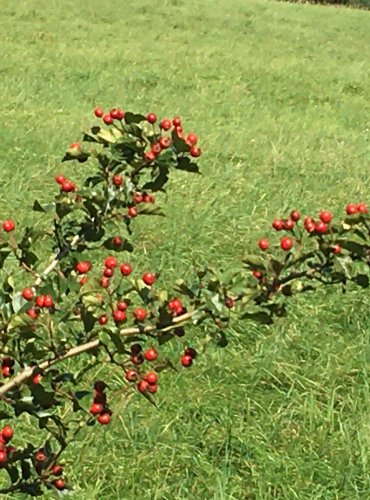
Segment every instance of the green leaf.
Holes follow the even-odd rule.
[[[43,213],[52,212],[54,209],[55,211],[55,203],[49,203],[42,206],[38,200],[35,200],[32,208],[33,210],[34,211]]]
[[[261,311],[259,312],[246,312],[242,314],[241,319],[250,319],[250,320],[264,324],[272,324],[273,322],[272,318],[271,317],[268,313]]]
[[[108,334],[116,349],[119,354],[123,354],[127,353],[127,352],[120,336],[118,332],[115,332],[109,331]]]
[[[363,274],[359,274],[353,278],[353,281],[363,288],[368,288],[369,286],[369,278],[368,276]]]
[[[191,161],[188,157],[182,157],[178,159],[178,161],[176,167],[179,170],[181,170],[193,173],[201,174],[200,170],[197,164]]]
[[[137,124],[141,122],[146,121],[146,117],[145,116],[141,114],[137,114],[130,112],[126,112],[125,115],[124,119],[125,123],[129,125],[134,123]]]
[[[165,216],[165,214],[161,208],[150,203],[141,203],[138,208],[138,212],[139,214],[148,215]]]
[[[177,153],[188,153],[190,149],[190,147],[183,138],[180,138],[176,132],[172,130],[171,138],[172,136],[172,143]]]
[[[249,268],[253,269],[266,269],[266,262],[265,258],[260,256],[254,255],[246,255],[242,260],[242,262],[246,264]]]
[[[351,279],[352,275],[353,267],[352,259],[348,256],[336,256],[334,260],[333,271],[333,272],[338,274],[339,275],[343,274],[345,277]]]
[[[349,240],[338,240],[337,243],[338,244],[343,248],[354,254],[361,256],[365,256],[366,255],[369,248],[369,246],[365,244],[361,244],[357,242]]]

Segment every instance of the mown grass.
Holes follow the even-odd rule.
[[[243,254],[255,250],[257,237],[268,233],[271,218],[294,207],[310,213],[329,207],[339,216],[346,202],[364,200],[368,197],[370,138],[370,12],[250,0],[208,1],[144,0],[136,3],[117,1],[32,0],[18,3],[0,0],[1,16],[0,72],[1,130],[1,215],[12,215],[21,223],[39,223],[28,208],[35,197],[45,200],[55,188],[53,176],[60,170],[77,179],[84,166],[59,164],[66,145],[78,139],[81,129],[92,122],[91,109],[97,105],[183,116],[188,131],[196,131],[201,138],[203,176],[174,176],[167,195],[168,218],[138,222],[141,251],[132,260],[143,268],[160,270],[167,285],[187,273],[191,263],[207,262],[233,267]],[[367,499],[369,494],[370,428],[369,424],[369,293],[356,291],[343,295],[337,290],[327,290],[293,301],[289,315],[268,328],[252,324],[234,324],[226,350],[210,346],[192,370],[162,377],[157,410],[137,396],[127,408],[119,398],[114,402],[115,418],[111,427],[85,431],[66,456],[69,480],[75,487],[73,499],[190,499]]]

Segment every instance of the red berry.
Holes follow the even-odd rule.
[[[112,114],[105,114],[103,117],[103,122],[107,125],[111,125],[113,123],[113,119],[111,115]]]
[[[62,475],[63,471],[63,467],[61,465],[57,464],[52,468],[52,470],[51,471],[54,476],[58,476]]]
[[[0,465],[5,463],[7,459],[7,455],[6,451],[2,450],[0,450]]]
[[[144,193],[143,196],[143,202],[146,203],[153,203],[155,202],[155,198],[154,195],[146,193]]]
[[[109,113],[112,119],[122,120],[124,117],[124,113],[122,109],[118,108],[113,108]]]
[[[47,457],[43,449],[36,451],[35,457],[38,462],[45,462],[47,459]]]
[[[137,354],[139,355],[134,355],[130,358],[132,363],[136,365],[139,365],[143,363],[144,362],[144,358],[143,358],[142,354]]]
[[[65,176],[59,174],[55,176],[55,179],[58,184],[62,185],[66,180]]]
[[[6,366],[2,368],[2,374],[4,378],[9,378],[13,373],[13,372],[12,368],[11,368],[7,366]]]
[[[181,355],[181,362],[184,367],[189,367],[191,366],[193,362],[193,358],[191,356],[187,355],[183,355],[182,357]]]
[[[160,124],[160,126],[162,129],[167,131],[168,130],[171,128],[171,121],[168,119],[163,119]]]
[[[101,425],[105,425],[109,424],[110,420],[111,420],[111,416],[110,412],[104,412],[100,414],[97,420]]]
[[[258,270],[254,270],[253,273],[252,273],[255,278],[259,280],[262,280],[263,278],[262,272],[261,272]]]
[[[87,261],[81,261],[77,263],[75,268],[76,270],[79,274],[86,274],[92,267],[92,266],[91,262]]]
[[[103,326],[107,324],[109,320],[109,317],[105,314],[103,315],[101,315],[98,320],[99,324]]]
[[[167,149],[171,144],[171,139],[167,137],[162,137],[161,139],[160,137],[159,143],[162,149]]]
[[[7,366],[9,367],[13,367],[15,363],[14,359],[13,359],[10,357],[5,357],[2,361],[2,365],[3,367]]]
[[[99,282],[101,287],[104,288],[108,288],[110,284],[109,278],[108,278],[104,276],[100,278]]]
[[[149,113],[147,116],[147,121],[152,124],[154,124],[157,120],[157,115],[153,113]]]
[[[157,352],[154,348],[150,348],[146,350],[144,356],[147,361],[153,361],[158,358],[156,357],[158,356]]]
[[[7,425],[2,429],[1,434],[2,438],[4,439],[6,443],[10,441],[12,438],[14,434],[14,431],[12,427]]]
[[[115,322],[117,323],[121,323],[125,321],[126,321],[127,317],[125,312],[120,310],[115,310],[113,313],[113,317]]]
[[[36,297],[36,305],[41,308],[43,308],[45,305],[45,296],[43,295],[41,295]]]
[[[40,384],[40,383],[42,379],[42,377],[41,373],[39,373],[35,374],[32,378],[32,384],[36,385]]]
[[[94,395],[93,403],[100,404],[104,406],[106,403],[107,399],[106,395],[102,392],[96,392],[95,397]]]
[[[290,215],[290,219],[291,218],[293,222],[298,222],[300,220],[301,216],[300,212],[296,210],[293,210]]]
[[[72,181],[68,180],[66,180],[61,186],[61,190],[65,192],[71,192],[75,189],[75,185]]]
[[[147,316],[147,312],[145,309],[141,308],[136,308],[133,313],[137,321],[143,321],[145,320]]]
[[[283,228],[288,231],[292,231],[294,228],[295,224],[293,220],[292,219],[288,219],[283,222]]]
[[[145,376],[145,380],[151,385],[153,385],[157,383],[158,379],[158,374],[154,372],[148,372]]]
[[[137,384],[137,388],[139,392],[144,393],[149,389],[149,383],[144,379]]]
[[[323,223],[328,224],[330,223],[333,217],[331,212],[326,210],[322,211],[321,211],[319,215],[320,218]]]
[[[311,233],[315,231],[316,230],[316,226],[315,222],[309,222],[305,223],[305,228],[307,231],[307,232]]]
[[[118,259],[113,256],[108,256],[105,260],[105,267],[112,269],[117,267],[118,263]]]
[[[131,274],[132,270],[132,266],[130,264],[126,263],[125,263],[120,266],[120,270],[123,276],[127,276]]]
[[[156,157],[155,153],[152,152],[154,151],[149,151],[144,154],[144,156],[146,160],[146,161],[150,162],[154,161]]]
[[[284,226],[284,222],[280,219],[274,219],[273,223],[272,221],[272,226],[276,231],[280,231],[282,230]]]
[[[145,284],[149,286],[153,285],[156,280],[156,275],[152,273],[145,273],[142,278]]]
[[[130,382],[135,382],[139,377],[138,373],[134,370],[128,370],[125,375],[126,380]]]
[[[128,304],[124,301],[118,301],[117,305],[117,309],[121,311],[126,311],[128,307]]]
[[[46,295],[44,298],[44,307],[47,308],[52,308],[54,306],[54,302],[52,297],[50,295]]]
[[[197,157],[201,156],[202,152],[201,149],[195,146],[192,146],[190,149],[190,155],[193,157],[197,158]]]
[[[183,308],[181,300],[177,298],[173,298],[169,303],[168,306],[171,311],[176,311]]]
[[[103,117],[104,113],[103,109],[99,107],[98,107],[94,109],[94,113],[96,117],[101,118]]]
[[[36,319],[38,317],[38,313],[35,308],[30,308],[26,313],[27,315],[33,319]]]
[[[358,213],[358,209],[357,205],[353,204],[348,204],[346,207],[346,211],[347,215],[354,215],[354,214]]]
[[[10,232],[14,230],[15,228],[15,224],[13,220],[5,220],[2,225],[4,231],[6,232]]]
[[[32,288],[25,288],[24,290],[23,288],[22,294],[23,298],[28,301],[32,300],[34,297],[34,292]]]
[[[138,215],[138,211],[136,207],[133,206],[128,208],[128,212],[127,213],[128,217],[133,218],[134,218]]]
[[[233,298],[229,297],[226,297],[225,300],[225,304],[227,308],[231,309],[235,306],[235,302]]]
[[[123,241],[121,237],[118,236],[114,236],[116,237],[113,237],[112,242],[113,246],[118,247],[120,247],[122,245]]]
[[[195,146],[197,144],[198,140],[197,134],[191,133],[189,134],[188,134],[186,138],[186,142],[191,146]]]
[[[98,415],[102,413],[103,409],[104,408],[102,404],[97,403],[93,403],[90,408],[90,413],[93,415]]]
[[[316,232],[320,234],[326,234],[328,231],[328,225],[325,223],[321,221],[320,221],[316,223],[315,228]]]
[[[288,237],[285,237],[281,239],[280,244],[281,249],[285,251],[289,251],[293,246],[293,242],[294,243],[292,239]]]
[[[368,213],[368,209],[366,204],[364,203],[359,203],[358,205],[357,203],[357,208],[358,212],[363,213]]]
[[[266,251],[269,247],[269,241],[266,239],[261,239],[260,241],[259,239],[258,245],[261,250]]]
[[[133,198],[134,202],[137,204],[139,204],[143,202],[143,195],[139,193],[136,193]]]
[[[122,176],[118,174],[113,176],[113,184],[117,187],[121,186],[122,185],[124,181]]]
[[[149,393],[154,394],[158,391],[158,387],[157,384],[149,384],[148,389],[147,389]]]
[[[114,270],[110,268],[105,268],[103,272],[103,276],[109,278],[111,278],[113,276],[114,272]]]
[[[61,491],[65,489],[66,487],[66,482],[61,478],[56,478],[53,483],[56,488],[57,489]]]
[[[69,148],[72,149],[74,149],[79,150],[80,148],[80,144],[78,143],[73,143],[71,144],[70,144]]]
[[[175,127],[181,127],[181,119],[178,117],[174,117],[172,121],[172,125]]]
[[[339,245],[337,245],[332,248],[332,252],[335,254],[340,254],[342,251],[342,247]]]
[[[154,144],[153,144],[151,148],[152,153],[156,156],[157,156],[161,153],[162,149],[162,148],[159,142]]]

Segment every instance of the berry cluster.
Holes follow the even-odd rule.
[[[74,182],[66,178],[64,175],[58,174],[55,178],[56,182],[60,185],[60,188],[62,192],[75,192],[77,191],[77,187]]]
[[[106,385],[103,381],[97,381],[94,385],[94,389],[95,393],[94,396],[93,401],[90,407],[90,413],[94,416],[98,416],[97,421],[102,425],[106,425],[110,423],[112,412],[107,405],[107,398],[105,393]]]
[[[51,295],[40,295],[36,296],[32,288],[26,288],[22,290],[22,295],[24,299],[30,302],[34,300],[34,304],[26,311],[27,315],[33,319],[37,319],[42,309],[43,310],[48,310],[49,312],[53,312],[55,307],[54,300]]]
[[[13,428],[8,425],[1,430],[0,435],[0,467],[4,466],[11,457],[12,453],[16,450],[14,447],[8,444],[11,440],[13,438],[14,432]]]
[[[45,449],[41,448],[35,453],[34,458],[35,468],[38,474],[43,476],[44,480],[54,475],[55,479],[52,479],[51,483],[56,489],[61,491],[65,489],[67,485],[66,480],[62,477],[64,470],[62,465],[56,463],[56,458],[54,454],[48,455]]]

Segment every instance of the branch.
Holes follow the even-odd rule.
[[[161,332],[169,331],[177,326],[190,320],[198,311],[197,310],[183,314],[173,319],[171,323],[160,327],[149,325],[145,327],[132,327],[121,330],[120,335],[124,337],[136,334],[146,334],[154,331]],[[102,346],[101,341],[97,339],[72,348],[64,354],[43,362],[37,368],[43,371],[47,370],[52,366],[67,359],[74,357],[86,352],[93,350]],[[28,367],[22,371],[11,380],[0,387],[0,397],[4,395],[8,392],[18,387],[27,381],[32,377],[35,367]]]

